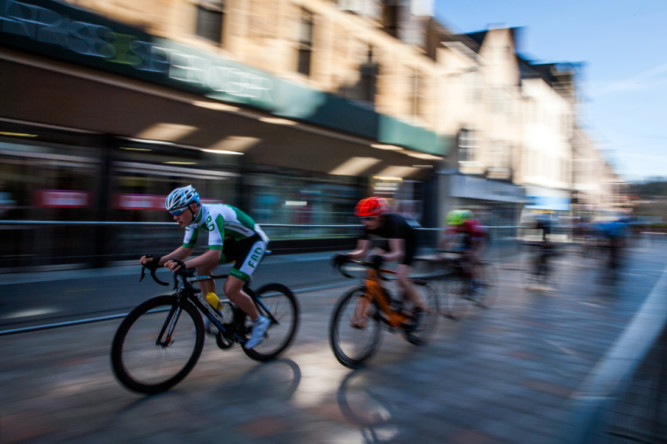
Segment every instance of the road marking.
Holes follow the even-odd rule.
[[[550,340],[546,340],[545,342],[561,351],[563,353],[574,357],[581,358],[580,354],[573,351],[566,347],[559,344],[558,342]]]
[[[613,345],[587,376],[581,386],[572,396],[576,399],[593,399],[610,398],[623,379],[632,373],[652,344],[664,325],[667,317],[667,306],[664,302],[664,298],[667,291],[667,265],[651,292],[620,337]]]

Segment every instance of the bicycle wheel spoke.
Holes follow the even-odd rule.
[[[406,339],[411,343],[417,345],[423,345],[431,338],[437,326],[437,323],[440,312],[440,307],[438,294],[435,288],[428,284],[424,285],[416,285],[415,290],[420,294],[426,305],[427,309],[422,315],[421,319],[416,328],[405,331]]]
[[[333,312],[330,324],[330,344],[337,360],[345,366],[353,368],[361,364],[373,354],[379,345],[382,326],[376,315],[377,307],[373,304],[369,305],[367,300],[363,300],[365,291],[363,287],[359,287],[347,292],[338,302]]]
[[[469,283],[459,275],[453,275],[440,281],[439,285],[443,299],[443,307],[442,312],[444,316],[453,319],[462,319],[467,313],[471,305],[472,301],[469,294]]]
[[[152,299],[133,310],[119,327],[112,348],[112,361],[114,372],[121,383],[131,390],[147,393],[153,393],[166,390],[182,380],[194,366],[201,352],[203,345],[203,328],[198,311],[190,304],[184,305],[184,309],[178,308],[175,297],[166,296]]]
[[[295,296],[288,288],[280,284],[268,284],[257,290],[257,298],[259,302],[259,312],[271,320],[271,324],[268,329],[262,342],[254,348],[249,350],[244,348],[245,353],[254,360],[264,361],[274,358],[287,348],[294,338],[297,330],[299,317],[299,308]]]
[[[490,263],[485,263],[480,269],[481,274],[480,279],[480,284],[473,299],[474,303],[479,307],[488,308],[492,306],[496,299],[499,291],[498,284],[498,276],[496,266]]]

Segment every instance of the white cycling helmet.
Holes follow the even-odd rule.
[[[170,192],[165,201],[165,209],[170,212],[183,209],[187,207],[192,203],[195,202],[199,204],[200,200],[199,195],[195,188],[191,185],[188,186],[177,188]]]

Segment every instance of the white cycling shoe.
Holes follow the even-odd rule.
[[[250,339],[245,343],[244,348],[251,349],[257,346],[264,338],[264,336],[270,324],[270,320],[264,316],[260,315],[258,319],[254,322],[252,330]]]

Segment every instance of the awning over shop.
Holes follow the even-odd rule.
[[[441,157],[332,130],[278,117],[246,108],[204,99],[200,96],[67,64],[7,49],[0,48],[0,70],[3,74],[0,90],[3,100],[0,116],[5,119],[111,134],[131,138],[165,141],[184,146],[215,151],[224,154],[236,153],[244,155],[247,162],[326,173],[356,176],[379,175],[419,179],[432,174]]]
[[[151,35],[143,31],[64,3],[52,2],[46,6],[28,1],[0,0],[0,35],[6,48],[11,48],[93,69],[100,73],[117,74],[120,83],[132,79],[154,85],[166,86],[170,90],[194,94],[201,101],[221,104],[221,108],[238,106],[354,137],[396,146],[430,155],[445,156],[448,147],[445,138],[433,132],[376,112],[355,102],[292,82],[212,53]],[[314,142],[323,142],[304,136],[303,144],[308,146],[306,159],[313,156]],[[232,112],[224,112],[225,124],[220,126],[236,125]],[[195,127],[220,140],[224,134],[212,134],[201,123]],[[209,108],[210,119],[221,119],[221,113]],[[362,152],[360,157],[373,157],[374,150]],[[384,157],[401,159],[393,155],[385,153]],[[293,147],[296,153],[301,154],[298,147]],[[233,128],[244,129],[243,124]],[[276,135],[269,128],[270,136]],[[52,82],[51,87],[60,87]],[[262,132],[253,126],[252,130]]]

